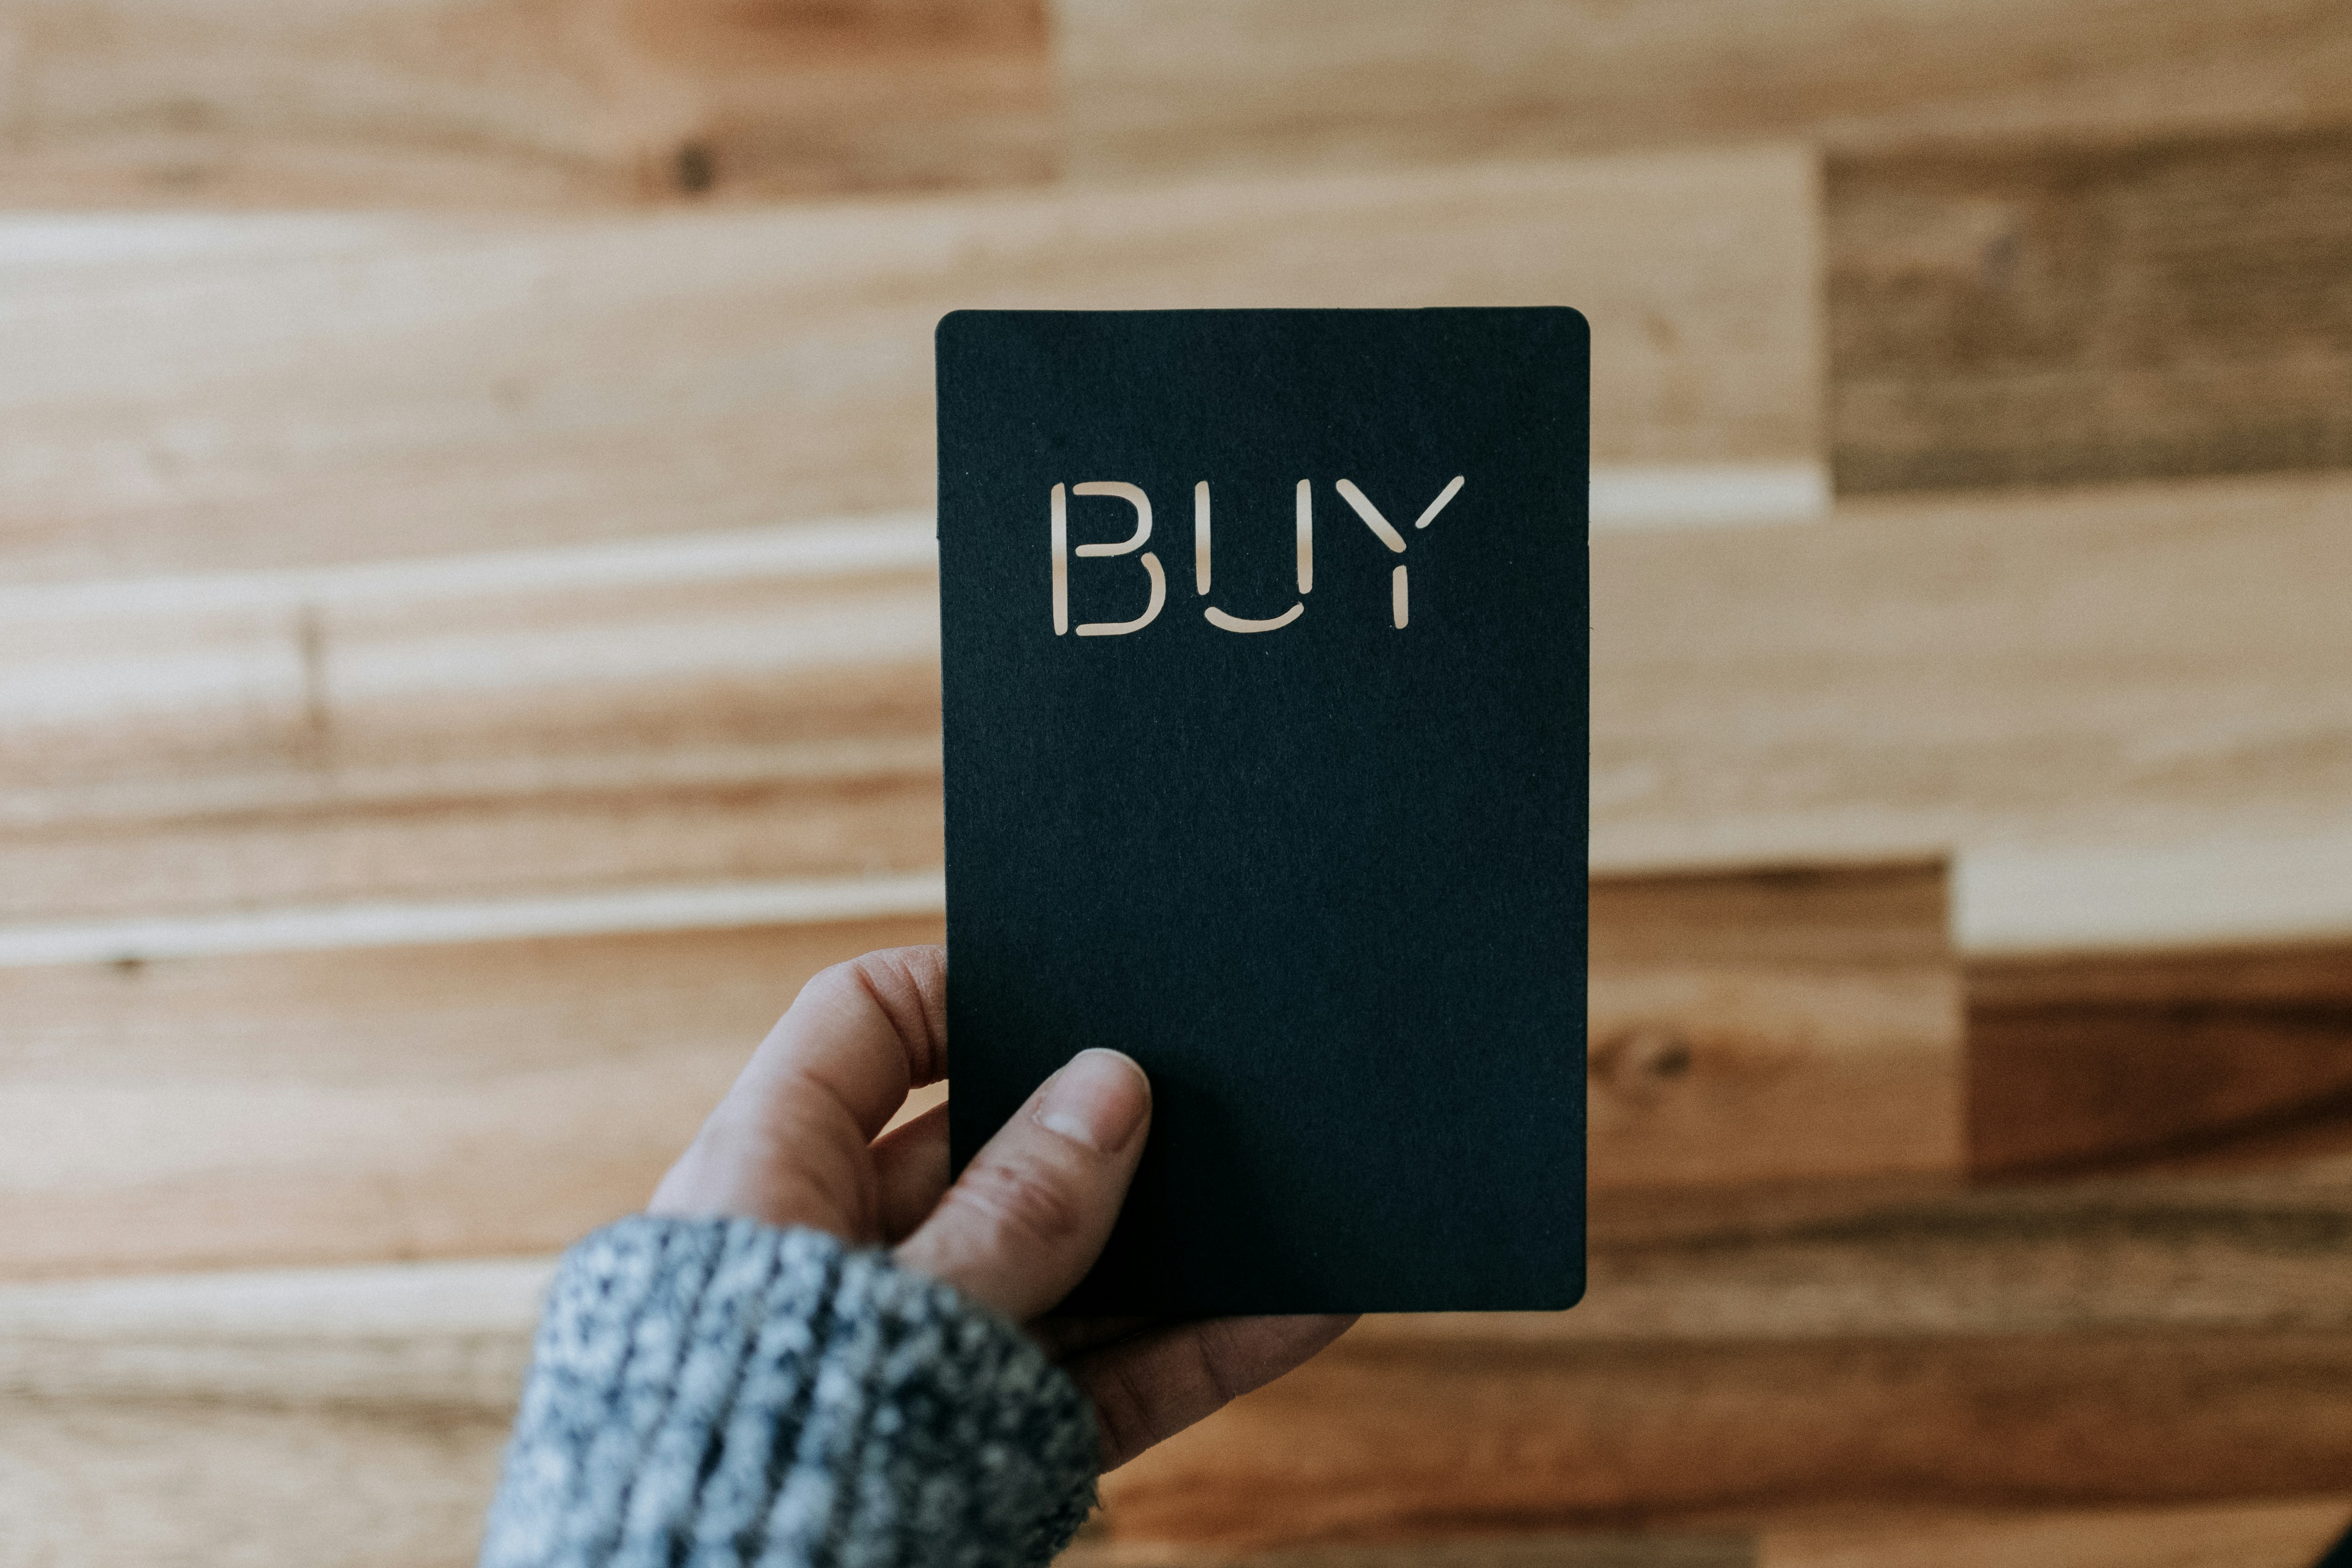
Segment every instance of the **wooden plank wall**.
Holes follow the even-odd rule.
[[[2027,0],[1831,0],[1764,9],[1713,0],[1477,0],[1439,6],[1395,0],[1066,0],[1057,7],[1074,172],[1092,177],[1322,163],[1376,167],[1416,160],[1532,155],[1799,135],[1841,148],[1999,134],[2133,141],[2184,130],[2342,121],[2352,108],[2352,24],[2325,0],[2246,0],[2221,8],[2189,0],[2075,0],[2053,6]]]
[[[0,24],[10,68],[5,185],[14,205],[42,207],[362,205],[513,207],[1026,183],[1050,177],[1059,161],[1045,13],[1039,0],[859,0],[850,5],[738,5],[720,0],[400,0],[361,7],[308,7],[250,0],[184,6],[147,0],[16,0]]]
[[[932,496],[929,328],[952,307],[1496,304],[1574,296],[1618,351],[1602,362],[1593,449],[1602,464],[1806,464],[1822,452],[1817,172],[1801,150],[1781,146],[1683,157],[1497,166],[1388,179],[1305,177],[1166,191],[1082,192],[501,220],[409,215],[0,221],[0,329],[12,349],[0,405],[16,434],[0,458],[0,554],[16,582],[294,566],[593,543],[926,509]],[[288,353],[288,322],[332,323],[319,353]],[[93,332],[118,346],[98,360],[83,352]],[[186,413],[159,423],[158,399]]]
[[[1839,157],[1830,163],[1831,339],[1837,367],[1832,439],[1840,489],[1855,491],[2125,479],[2151,476],[2347,467],[2352,450],[2352,341],[2346,337],[2341,279],[2352,258],[2352,138],[2340,131],[2156,141],[2116,147],[2021,144]]]
[[[1574,1313],[1370,1321],[1317,1362],[1114,1475],[1073,1568],[1934,1568],[1962,1564],[2305,1568],[2352,1521],[2352,711],[2338,583],[2352,572],[2351,13],[2331,0],[1328,3],[1324,0],[861,0],[842,4],[21,0],[0,10],[0,1563],[453,1565],[468,1560],[552,1251],[641,1198],[772,1016],[824,963],[941,930],[928,329],[951,307],[1573,302],[1595,323],[1591,1294]]]

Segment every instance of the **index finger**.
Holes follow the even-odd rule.
[[[730,1095],[748,1095],[756,1105],[773,1105],[801,1084],[816,1089],[845,1111],[867,1142],[878,1135],[911,1089],[947,1076],[944,947],[930,945],[880,950],[824,970],[807,983],[761,1045]]]

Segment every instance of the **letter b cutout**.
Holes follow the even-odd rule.
[[[1055,636],[1069,631],[1068,612],[1067,494],[1116,497],[1127,500],[1137,510],[1137,526],[1132,536],[1120,543],[1079,545],[1075,553],[1083,558],[1113,557],[1139,550],[1150,539],[1153,510],[1147,494],[1137,485],[1115,481],[1087,481],[1067,488],[1056,482],[1051,493],[1052,605]],[[1075,629],[1079,637],[1118,636],[1139,631],[1151,623],[1163,608],[1166,594],[1165,574],[1155,554],[1146,550],[1139,558],[1150,580],[1150,602],[1140,616],[1127,622],[1081,624]]]

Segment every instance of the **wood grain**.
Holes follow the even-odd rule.
[[[1777,1524],[1759,1538],[1738,1534],[1495,1535],[1388,1545],[1328,1546],[1253,1552],[1139,1542],[1081,1541],[1058,1561],[1066,1568],[1965,1568],[1994,1561],[2021,1568],[2310,1568],[2352,1513],[2352,1500],[2339,1499],[2195,1507],[1960,1514],[1917,1512],[1867,1516],[1808,1526]]]
[[[2222,861],[2232,845],[2342,839],[2340,802],[2352,793],[2352,705],[2343,692],[2334,584],[2352,572],[2352,481],[2323,476],[2205,480],[1992,498],[1876,500],[1815,525],[1602,537],[1594,542],[1593,859],[1603,874],[1685,866],[1847,864],[1937,858],[1981,844],[2014,858],[2204,844]],[[192,612],[189,619],[12,614],[0,635],[20,679],[0,693],[11,829],[72,834],[130,819],[632,794],[706,803],[729,792],[928,773],[936,717],[928,584],[914,576],[824,585],[789,578],[482,601],[414,602],[362,610]],[[107,896],[57,867],[81,849],[26,837],[26,879],[69,901]],[[158,856],[196,866],[201,851],[159,843]],[[688,863],[717,864],[733,849],[688,850]]]
[[[0,971],[0,1275],[15,1278],[260,1264],[498,1254],[558,1247],[599,1223],[636,1209],[808,974],[874,947],[940,940],[940,921],[923,918],[826,926],[267,955],[117,966],[64,965]]]
[[[2352,133],[2331,132],[2084,148],[2041,143],[1833,160],[1826,194],[1834,468],[1841,492],[2106,480],[2145,476],[2346,467],[2352,452]]]
[[[2272,837],[2233,833],[2160,843],[2124,841],[2060,851],[2045,845],[1990,846],[1973,850],[1955,865],[1952,889],[1953,937],[1958,947],[1974,958],[2254,948],[2352,936],[2352,834],[2340,829]]]
[[[2340,802],[2352,793],[2352,707],[2343,695],[2332,584],[2352,571],[2352,483],[2327,476],[2207,480],[2000,497],[1874,500],[1820,525],[1602,537],[1594,542],[1593,860],[1603,874],[1694,866],[1885,863],[1987,849],[2064,862],[2196,844],[2225,866],[2236,843],[2264,848],[2342,838]],[[677,826],[679,875],[789,865],[789,835],[765,848],[730,798],[810,801],[813,866],[907,864],[932,831],[908,816],[824,828],[829,789],[930,773],[937,721],[928,584],[914,576],[824,584],[790,578],[340,608],[218,611],[223,620],[13,615],[0,637],[25,679],[0,693],[11,853],[21,855],[19,920],[42,907],[100,911],[117,876],[127,898],[168,897],[159,878],[202,878],[217,900],[352,896],[395,858],[365,848],[409,837],[418,868],[454,865],[476,824],[496,821],[518,884],[541,885],[570,864],[603,879],[657,874],[658,838],[610,826],[635,797]],[[352,851],[268,861],[232,816],[352,812],[290,833]],[[2342,908],[2252,871],[2231,929],[2258,930],[2265,879],[2294,910]],[[109,837],[141,817],[159,825],[152,854]],[[551,801],[544,833],[514,814],[534,795]]]
[[[12,1563],[70,1563],[96,1568],[206,1568],[227,1563],[256,1568],[463,1568],[474,1562],[485,1508],[493,1490],[510,1418],[505,1411],[356,1407],[304,1411],[244,1406],[26,1402],[0,1400],[0,1492],[11,1504],[0,1547]]]
[[[1235,1551],[1181,1544],[1116,1540],[1106,1533],[1099,1539],[1083,1537],[1055,1561],[1058,1568],[1755,1568],[1757,1554],[1754,1542],[1737,1533],[1606,1532],[1528,1536],[1488,1534],[1462,1539],[1422,1539],[1410,1543],[1332,1545],[1266,1551]]]
[[[520,1390],[542,1298],[556,1265],[552,1257],[345,1268],[210,1272],[0,1286],[0,1398],[26,1402],[246,1405],[310,1408],[352,1406],[500,1413],[510,1410]]]
[[[2352,754],[2329,593],[2348,532],[2343,480],[2283,479],[1989,502],[1883,503],[1827,525],[1697,537],[1602,540],[1596,548],[1596,858],[1604,868],[1696,858],[1848,861],[1982,839],[2227,842],[2231,832],[2333,822]],[[1874,922],[1915,947],[1806,968],[1800,952],[1701,950],[1699,915],[1662,911],[1647,949],[1598,947],[1594,1174],[1603,1187],[1954,1170],[1963,1152],[1956,993],[1917,955],[1934,925],[1923,900],[1904,916],[1865,902],[1855,916],[1727,914],[1727,927],[1841,945]],[[354,889],[389,870],[517,881],[627,882],[674,857],[691,871],[847,864],[877,845],[914,858],[929,833],[927,761],[900,774],[899,794],[788,832],[758,825],[823,794],[805,785],[762,795],[741,773],[602,798],[556,768],[518,774],[562,798],[522,807],[514,795],[352,822],[238,823],[210,848],[189,848],[220,824],[87,863],[125,874],[215,865],[213,896],[283,898],[304,886]],[[730,723],[763,711],[712,699],[708,721],[675,697],[698,689],[690,659],[678,684],[646,688],[643,711],[724,742]],[[562,733],[562,704],[522,678],[487,680],[483,723],[545,704],[541,737]],[[70,1038],[93,994],[67,991],[22,1015],[17,1039]],[[414,736],[461,720],[464,707],[384,677],[383,712],[415,707]],[[2005,1093],[2065,1097],[2073,1060],[2029,1049],[2041,1075],[2004,1068]],[[2242,1139],[2263,1130],[2224,1096],[2210,1126],[2167,1122],[2164,1138]],[[804,689],[772,673],[753,684],[780,695],[768,741],[784,744]],[[27,1247],[46,1269],[73,1268],[69,1226]],[[2298,1059],[2323,1076],[2335,1055],[2323,1032]],[[47,875],[52,889],[91,886],[59,856]],[[601,711],[619,687],[582,688],[582,713]],[[1844,1139],[1822,1135],[1821,1104],[1839,1106]],[[2145,1155],[2147,1129],[2125,1116],[2112,1125]],[[2203,1058],[2178,1040],[2151,1049],[2193,1067]],[[159,1229],[201,1247],[204,1226]],[[299,679],[281,710],[295,734]],[[142,1267],[143,1238],[116,1266]],[[663,756],[659,726],[640,752]],[[458,1238],[442,1247],[520,1245]]]
[[[940,864],[937,592],[929,568],[912,573],[751,571],[720,581],[668,581],[650,571],[614,584],[383,596],[335,591],[218,608],[19,616],[0,631],[0,649],[19,677],[1,699],[0,917],[19,922],[396,899],[491,897],[665,882],[874,874]]]
[[[2011,854],[2091,847],[2127,855],[2135,847],[2341,837],[2342,802],[2352,795],[2352,704],[2339,678],[2344,648],[2336,584],[2352,575],[2352,483],[2329,476],[2122,486],[2055,494],[1874,501],[1812,526],[1596,539],[1593,560],[1593,861],[1601,871],[1694,864],[1808,864],[1937,856],[1980,843]]]
[[[341,9],[242,0],[191,7],[142,0],[30,0],[12,6],[4,29],[12,74],[0,162],[0,203],[45,208],[151,205],[526,207],[1034,182],[1055,172],[1060,137],[1042,0],[853,0],[853,4],[743,5],[719,0],[410,0]]]
[[[1673,1346],[1339,1343],[1303,1369],[1238,1402],[1105,1480],[1113,1530],[1130,1537],[1255,1544],[1486,1528],[1594,1528],[1791,1508],[2059,1508],[2308,1496],[2340,1489],[2352,1447],[2345,1390],[2352,1367],[2352,1334],[2223,1331]]]
[[[2271,1503],[1947,1517],[1929,1516],[1772,1531],[1762,1540],[1759,1568],[1962,1568],[1995,1562],[2015,1568],[2313,1568],[2352,1516],[2352,1500],[2337,1498]]]
[[[2352,1190],[2209,1179],[2076,1184],[2035,1194],[1979,1193],[1864,1206],[1826,1222],[1717,1215],[1709,1228],[1601,1237],[1591,1296],[1573,1313],[1369,1319],[1326,1357],[1113,1478],[1109,1520],[1072,1560],[1101,1568],[1390,1568],[1423,1551],[1445,1568],[1686,1568],[1744,1561],[1759,1529],[1767,1561],[1845,1564],[1901,1545],[1922,1565],[1967,1561],[1967,1543],[2014,1542],[2021,1562],[2166,1563],[2132,1552],[2171,1539],[2199,1564],[2236,1542],[2252,1563],[2295,1531],[2318,1540],[2352,1503],[2132,1510],[2113,1503],[2169,1486],[2187,1495],[2284,1497],[2344,1430],[2341,1365],[2352,1313],[2339,1282],[2352,1246]],[[314,1529],[349,1529],[406,1491],[420,1501],[413,1521],[371,1534],[354,1551],[471,1540],[550,1265],[541,1258],[69,1281],[0,1287],[0,1475],[38,1503],[11,1520],[79,1561],[138,1561],[138,1551],[247,1549],[259,1561],[306,1561]],[[255,1510],[242,1466],[264,1463],[289,1502],[364,1468],[378,1477],[331,1507]],[[1252,1542],[1351,1540],[1400,1545],[1295,1558],[1244,1551]],[[2191,1485],[2181,1475],[2206,1440],[2254,1445]],[[1464,1533],[1598,1530],[1601,1539],[1475,1542]]]
[[[700,931],[0,968],[0,1273],[13,1276],[486,1253],[551,1245],[638,1203],[808,973],[873,946],[938,938],[936,917],[814,927]],[[1591,1170],[1596,1189],[1636,1193],[1745,1184],[1818,1184],[1957,1173],[1962,1162],[1958,969],[1940,942],[1941,877],[1932,868],[1895,868],[1811,875],[1671,878],[1600,886],[1595,898]],[[299,859],[309,847],[298,837],[268,849]],[[646,825],[657,846],[674,823]]]
[[[1588,1296],[1574,1311],[1556,1316],[1501,1314],[1368,1320],[1354,1331],[1359,1342],[1444,1340],[1537,1343],[1790,1342],[2160,1331],[2352,1330],[2352,1299],[2340,1286],[2352,1245],[2352,1179],[2260,1173],[2053,1181],[2032,1186],[1979,1189],[1854,1184],[1841,1189],[1718,1193],[1664,1205],[1604,1192],[1593,1198]]]
[[[1402,306],[1576,301],[1597,333],[1594,458],[1624,464],[1810,462],[1820,458],[1819,252],[1813,160],[1793,148],[1501,166],[1421,174],[542,220],[333,216],[17,217],[0,221],[0,411],[12,433],[0,462],[0,560],[15,582],[300,566],[667,535],[929,507],[933,497],[930,331],[942,312],[963,307]]]
[[[2005,1175],[2144,1162],[2299,1131],[2352,1128],[2352,946],[2341,942],[2282,948],[1978,961],[1968,969],[1969,1164],[1979,1173]]]
[[[2332,822],[2352,775],[2330,588],[2351,533],[2341,479],[2220,482],[2000,502],[1883,503],[1831,524],[1679,538],[1604,539],[1596,547],[1596,859],[1601,864],[1916,855],[1957,839],[2227,842],[2231,832]],[[740,761],[800,739],[929,742],[928,673],[894,676],[834,710],[782,655],[634,664],[722,604],[790,648],[799,585],[776,597],[613,593],[538,618],[502,600],[482,631],[454,609],[388,611],[380,631],[326,618],[315,664],[378,674],[347,686],[354,768],[376,723],[381,766],[411,787],[334,816],[334,770],[296,762],[277,773],[320,793],[278,820],[184,809],[147,843],[116,822],[19,830],[6,847],[47,898],[86,898],[115,875],[142,900],[201,874],[189,906],[454,887],[469,894],[637,884],[642,878],[916,864],[933,839],[928,749],[883,791],[723,772],[597,793],[596,768],[684,764],[667,744],[683,735]],[[1670,883],[1603,895],[1596,952],[1593,1173],[1601,1189],[1924,1175],[1959,1169],[1966,1151],[1958,990],[1928,884],[1861,881],[1769,879],[1680,896]],[[430,1129],[415,1150],[373,1144],[394,1171],[343,1215],[346,1186],[291,1200],[283,1239],[238,1197],[247,1138],[236,1099],[286,1072],[276,1065],[212,1080],[220,1120],[178,1128],[160,1095],[44,1099],[27,1112],[22,1184],[59,1150],[60,1117],[104,1115],[74,1147],[93,1163],[216,1134],[238,1152],[221,1185],[148,1198],[145,1175],[94,1180],[129,1229],[25,1211],[20,1271],[366,1255],[386,1236],[396,1251],[496,1250],[555,1237],[656,1168],[782,999],[772,991],[731,1022],[703,1078],[649,1096],[644,1141],[571,1187],[541,1232],[470,1215],[459,1171],[506,1110],[439,1087],[398,1102]],[[115,1012],[148,992],[108,970],[10,976],[12,1051],[97,1076],[153,1074],[171,1030],[237,1036],[269,993],[303,994],[347,963],[361,1016],[438,985],[425,957],[278,957],[153,966],[205,995],[172,1012]],[[2309,1023],[2286,1079],[2211,1099],[2183,1092],[2223,1058],[2196,1043],[2196,1012],[2176,1009],[2134,1059],[2177,1061],[2189,1076],[2133,1103],[2163,1112],[2160,1144],[2268,1135],[2263,1117],[2331,1089],[2333,1025]],[[2027,1043],[2003,1058],[2000,1090],[2025,1105],[1980,1116],[1977,1147],[2038,1135],[2034,1096],[2067,1105],[2085,1060],[2117,1060],[2129,1030],[2084,1058]],[[662,985],[587,938],[529,948],[584,996],[638,1010]],[[249,752],[257,771],[310,731],[299,639],[278,655],[283,697]],[[2144,1120],[2076,1108],[2069,1158],[2158,1152]],[[528,745],[487,754],[522,781],[505,792],[433,780],[526,714]],[[696,952],[715,995],[747,995],[761,960],[722,980],[723,945],[663,937],[643,952]],[[541,1166],[553,1173],[593,1121],[583,1108],[549,1132]],[[615,660],[606,674],[530,647],[576,648],[599,626]],[[471,634],[497,658],[436,661],[403,653]],[[577,1080],[578,1108],[628,1101],[618,1078]],[[161,747],[146,775],[163,788],[204,775]],[[478,953],[478,1005],[492,1008],[501,953]],[[328,1036],[352,1026],[322,991],[308,1026]],[[514,1043],[526,1053],[562,1036],[539,1014]],[[891,586],[908,626],[927,617],[921,588]],[[598,715],[634,712],[612,756]],[[403,686],[401,672],[447,667],[460,678]],[[138,1037],[137,1051],[64,1043]],[[358,1088],[337,1114],[362,1118]]]
[[[917,741],[903,769],[879,765],[813,780],[756,777],[736,784],[587,788],[557,759],[538,774],[541,793],[478,795],[429,794],[254,813],[196,813],[160,820],[0,833],[0,862],[8,878],[0,905],[13,923],[47,927],[63,921],[290,910],[378,900],[424,903],[822,879],[861,879],[933,869],[941,863],[940,784],[934,745]],[[739,754],[691,759],[714,764],[746,760]]]
[[[1938,866],[1607,879],[1593,883],[1591,904],[1589,1173],[1595,1189],[1888,1177],[1959,1169],[1961,1032],[1957,964],[1946,942],[1944,878]]]
[[[1762,9],[1725,0],[1482,0],[1440,7],[1382,0],[1059,0],[1057,44],[1071,128],[1069,168],[1080,177],[1119,178],[1140,173],[1326,164],[1379,166],[1422,160],[1804,135],[1845,147],[1988,134],[2134,141],[2186,128],[2306,124],[2352,113],[2352,25],[2326,0],[2244,0],[2221,8],[2190,0],[2099,0],[2052,6],[2018,0],[1847,0]]]
[[[1809,1206],[1726,1203],[1642,1214],[1606,1194],[1597,1202],[1588,1299],[1569,1314],[1459,1314],[1369,1318],[1354,1330],[1349,1343],[1406,1357],[1425,1347],[1441,1359],[1466,1347],[1563,1353],[1582,1347],[1915,1342],[2070,1334],[2335,1332],[2352,1328],[2352,1302],[2339,1286],[2352,1247],[2352,1183],[2207,1176],[2062,1183],[2027,1191],[1857,1192]],[[511,1397],[551,1260],[532,1258],[58,1280],[0,1287],[0,1391],[26,1397],[496,1405]]]

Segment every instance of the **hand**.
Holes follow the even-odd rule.
[[[1087,1272],[1108,1236],[1150,1131],[1150,1088],[1139,1066],[1116,1050],[1085,1050],[1046,1081],[950,1184],[946,1105],[877,1137],[912,1089],[946,1078],[945,950],[932,946],[881,951],[822,972],[805,986],[654,1195],[649,1213],[682,1216],[733,1215],[824,1230],[856,1246],[891,1245],[901,1265],[929,1274],[1029,1329],[1084,1389],[1097,1412],[1107,1471],[1308,1358],[1354,1321],[1347,1317],[1248,1317],[1172,1326],[1043,1319]]]

